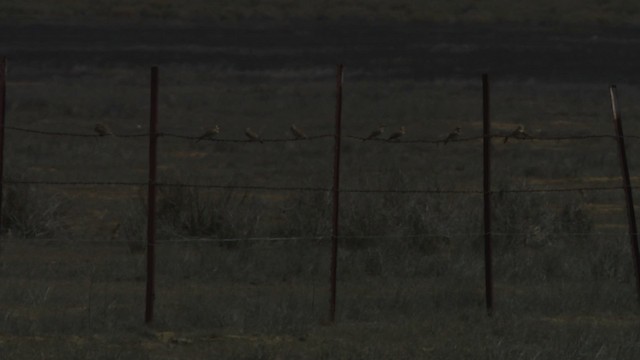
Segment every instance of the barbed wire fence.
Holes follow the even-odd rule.
[[[156,178],[157,139],[172,138],[187,141],[202,140],[202,136],[196,136],[158,131],[158,67],[151,67],[150,96],[150,131],[145,133],[113,134],[107,135],[122,138],[149,140],[149,177],[147,182],[107,181],[57,181],[34,179],[4,179],[4,146],[5,132],[33,134],[43,136],[58,137],[99,138],[105,134],[52,131],[5,125],[6,71],[6,58],[0,56],[0,204],[4,185],[94,186],[103,187],[112,186],[147,187],[147,231],[146,248],[147,252],[145,322],[150,323],[154,319],[155,279],[155,248],[157,244],[171,243],[262,241],[331,240],[331,270],[330,278],[331,288],[329,318],[331,322],[335,322],[336,307],[337,257],[339,239],[352,238],[371,239],[390,236],[365,235],[357,236],[341,236],[339,230],[340,209],[339,202],[341,194],[403,194],[407,195],[430,194],[483,195],[484,208],[485,276],[486,308],[490,316],[493,310],[492,236],[514,235],[510,233],[492,232],[490,219],[492,215],[491,196],[497,194],[586,192],[609,191],[625,191],[630,239],[639,302],[640,298],[640,272],[637,237],[632,191],[624,143],[625,139],[640,139],[638,135],[623,135],[620,115],[617,106],[617,98],[614,85],[610,88],[615,134],[587,134],[555,136],[527,136],[516,140],[536,142],[586,141],[597,139],[611,139],[617,142],[623,185],[615,186],[546,187],[521,189],[504,189],[496,191],[491,188],[491,142],[495,139],[508,139],[511,134],[492,134],[489,107],[489,75],[483,74],[483,135],[470,137],[410,139],[389,139],[369,138],[341,133],[343,66],[338,65],[336,77],[336,127],[334,133],[292,138],[259,138],[260,143],[310,142],[325,139],[334,139],[334,154],[333,187],[276,186],[249,184],[208,184],[160,182]],[[222,238],[187,238],[167,240],[157,240],[155,234],[155,195],[158,187],[190,188],[279,192],[316,192],[332,194],[332,233],[324,236]],[[483,189],[399,189],[377,188],[340,188],[340,164],[341,144],[342,140],[367,141],[384,146],[401,146],[405,144],[425,144],[438,145],[450,142],[483,142]],[[204,140],[216,143],[235,143],[244,144],[255,143],[257,139],[228,139],[216,137]],[[405,237],[427,238],[441,235],[427,233],[401,236]],[[566,233],[570,236],[583,236],[585,233]],[[461,233],[460,235],[480,235],[476,233]],[[4,210],[0,206],[0,220]],[[598,233],[604,236],[611,233]]]

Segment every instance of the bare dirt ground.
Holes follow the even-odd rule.
[[[250,24],[220,27],[214,26],[99,26],[69,27],[60,25],[42,26],[0,26],[0,52],[8,56],[13,63],[49,63],[64,67],[85,63],[111,64],[115,63],[144,65],[173,63],[196,64],[249,71],[290,68],[323,68],[339,62],[345,63],[350,73],[396,78],[425,79],[477,77],[481,72],[489,72],[498,78],[531,79],[580,82],[616,82],[635,83],[640,71],[636,65],[640,60],[640,30],[591,28],[567,29],[526,28],[508,25],[490,26],[408,24],[329,23],[292,23],[283,24]]]

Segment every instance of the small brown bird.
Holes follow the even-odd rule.
[[[106,125],[99,123],[95,125],[94,130],[99,136],[102,136],[113,135],[113,134],[107,125]]]
[[[371,132],[369,136],[363,139],[363,141],[368,140],[370,140],[376,138],[381,135],[384,131],[385,125],[380,125],[379,128]]]
[[[306,139],[307,137],[305,133],[299,128],[294,124],[292,124],[290,128],[291,131],[296,139]]]
[[[204,134],[199,137],[196,141],[196,143],[197,143],[202,140],[206,139],[210,140],[212,139],[219,134],[220,130],[218,125],[217,124],[214,128],[210,128],[206,130]]]
[[[511,137],[517,139],[526,139],[531,137],[524,131],[524,127],[520,124],[511,134],[505,137],[504,142],[505,143],[507,143],[509,138]]]
[[[445,146],[449,141],[456,141],[460,135],[461,129],[460,127],[456,127],[447,137],[444,141]]]
[[[401,126],[399,130],[393,133],[388,137],[388,141],[394,140],[398,139],[404,135],[405,135],[405,127],[403,126]]]
[[[246,128],[245,131],[245,135],[252,141],[258,141],[261,143],[263,143],[258,134],[253,131],[249,128]]]

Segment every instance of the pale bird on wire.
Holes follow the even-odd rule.
[[[291,131],[296,139],[306,139],[307,137],[305,133],[299,128],[294,124],[292,124],[290,128]]]
[[[384,131],[385,125],[380,125],[379,128],[371,132],[369,136],[363,139],[363,141],[368,140],[370,140],[378,137],[384,133]]]
[[[111,232],[111,239],[112,241],[116,240],[119,236],[120,235],[120,231],[121,225],[119,221],[114,227]]]
[[[509,138],[522,139],[526,139],[531,137],[525,132],[523,125],[519,125],[511,134],[505,137],[504,142],[505,143],[507,143]]]
[[[99,136],[104,136],[113,135],[112,131],[111,131],[107,125],[100,123],[99,123],[95,125],[94,130]]]
[[[252,141],[259,141],[260,143],[264,143],[263,142],[260,138],[259,135],[249,128],[246,128],[245,131],[245,135]]]
[[[199,141],[207,139],[207,140],[211,140],[216,136],[219,134],[220,130],[218,125],[217,124],[214,128],[210,128],[205,131],[204,134],[199,137],[196,141],[197,144]]]
[[[461,128],[460,127],[456,127],[447,137],[444,141],[445,146],[449,141],[456,141],[459,137],[461,130]]]
[[[405,127],[403,126],[401,126],[399,130],[393,133],[388,137],[388,141],[396,140],[405,135]]]

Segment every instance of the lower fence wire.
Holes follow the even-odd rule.
[[[160,182],[155,185],[162,187],[183,187],[211,189],[244,190],[274,191],[297,192],[330,192],[331,188],[315,187],[289,187],[246,185],[193,184],[175,183],[164,183]],[[5,180],[3,184],[31,185],[74,186],[147,186],[147,182],[97,181],[62,181],[28,180]],[[424,190],[420,189],[399,190],[387,189],[341,189],[339,193],[360,193],[385,194],[483,194],[482,190],[434,189],[428,189]],[[609,191],[616,190],[624,190],[623,186],[598,186],[596,187],[578,187],[556,188],[520,189],[498,190],[490,192],[494,194],[517,193],[567,192]]]
[[[325,240],[329,240],[332,236],[302,236],[298,237],[263,237],[241,238],[190,238],[186,237],[160,240],[156,240],[156,245],[169,244],[214,243],[239,242],[272,242],[301,241],[306,240],[310,241]],[[0,239],[0,243],[42,244],[42,245],[53,244],[127,244],[133,242],[130,240],[95,240],[73,239],[42,238],[36,239],[10,238],[4,237]],[[406,235],[353,235],[339,236],[338,239],[398,239],[421,238],[464,237],[476,237],[484,235],[480,232],[475,233],[418,234]],[[568,237],[574,237],[597,236],[604,239],[615,239],[628,236],[628,233],[600,232],[550,232],[549,235]],[[531,234],[526,232],[517,233],[511,232],[493,232],[492,235],[500,237],[515,236],[526,236]]]

